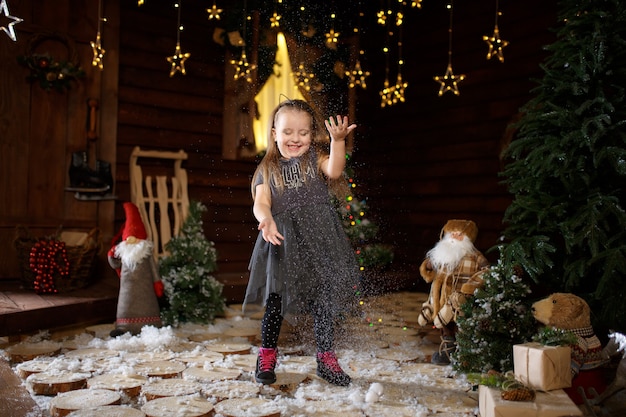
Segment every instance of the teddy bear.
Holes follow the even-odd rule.
[[[571,346],[571,358],[572,388],[565,390],[578,405],[583,402],[577,390],[579,386],[585,388],[593,387],[598,392],[604,389],[606,385],[598,369],[607,362],[607,356],[603,352],[602,346],[592,327],[590,318],[591,312],[588,303],[582,298],[570,293],[554,293],[549,296],[534,303],[531,310],[534,317],[537,321],[547,326],[572,332],[577,337],[577,343]]]

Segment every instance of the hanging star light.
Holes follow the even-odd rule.
[[[283,17],[280,15],[275,11],[270,19],[270,27],[272,28],[276,28],[280,27],[280,19]]]
[[[256,65],[251,65],[248,61],[246,53],[244,48],[239,59],[240,60],[231,60],[230,63],[234,65],[235,69],[234,80],[243,79],[250,83],[253,81],[251,72],[256,68]]]
[[[440,83],[440,88],[438,94],[440,96],[449,91],[453,92],[455,96],[460,94],[458,87],[458,83],[465,79],[465,75],[461,75],[457,76],[453,74],[452,66],[449,64],[444,75],[442,76],[435,76],[434,80]]]
[[[387,16],[385,11],[383,10],[381,10],[377,12],[377,23],[384,26],[386,23]]]
[[[328,48],[331,49],[335,49],[337,48],[338,38],[340,34],[339,32],[334,32],[336,31],[332,28],[331,28],[328,33],[325,34],[326,39],[325,43]]]
[[[10,15],[10,14],[6,0],[0,0],[0,11],[4,16],[12,21],[6,26],[0,26],[0,29],[6,33],[13,42],[17,41],[17,39],[13,25],[23,22],[23,19]]]
[[[296,84],[295,88],[302,88],[307,91],[310,91],[311,87],[311,82],[314,78],[315,74],[307,71],[303,62],[301,62],[298,66],[297,70],[292,72],[292,76],[295,80]]]
[[[415,0],[411,2],[411,7],[416,8],[421,8],[422,6],[422,0]]]
[[[205,10],[208,12],[208,19],[210,20],[214,19],[216,20],[220,20],[221,18],[220,14],[223,12],[223,9],[217,8],[215,1],[214,0],[213,6],[210,8]]]
[[[181,11],[182,1],[174,5],[178,10],[178,17],[177,40],[174,55],[167,57],[167,61],[171,63],[171,69],[169,75],[172,78],[178,71],[183,75],[186,75],[185,62],[190,56],[190,53],[182,53],[180,45],[180,34],[183,29],[183,27],[180,22]]]
[[[498,17],[502,14],[499,9],[498,0],[496,0],[496,7],[495,24],[493,33],[491,37],[486,35],[482,39],[487,43],[489,47],[487,55],[487,60],[491,59],[493,56],[497,56],[500,62],[504,62],[503,50],[509,43],[508,41],[501,39],[499,31],[498,22]]]
[[[144,0],[138,0],[138,6],[142,6],[144,4]]]
[[[348,78],[348,84],[349,88],[353,88],[357,86],[361,86],[364,90],[367,87],[366,82],[366,78],[370,75],[370,71],[363,71],[361,65],[360,61],[357,57],[354,68],[345,72],[345,74]]]
[[[106,18],[102,18],[102,0],[99,0],[98,21],[98,27],[95,41],[91,41],[90,43],[93,53],[92,66],[97,67],[101,70],[103,70],[103,58],[106,51],[102,48],[101,39],[101,26],[102,22],[106,22]]]
[[[393,99],[395,86],[390,88],[390,84],[388,78],[385,78],[384,83],[384,87],[379,93],[381,97],[381,108],[383,108],[387,106],[390,106],[394,104]]]
[[[440,83],[440,88],[437,95],[440,96],[449,91],[453,92],[453,94],[458,96],[460,93],[458,87],[458,83],[464,80],[465,76],[464,74],[456,76],[453,72],[451,63],[452,51],[452,33],[453,11],[453,3],[452,1],[446,6],[450,10],[449,14],[450,18],[449,28],[448,32],[449,34],[448,63],[446,71],[443,76],[434,76],[434,80]]]

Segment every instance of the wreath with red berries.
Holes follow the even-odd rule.
[[[47,91],[52,90],[63,92],[70,89],[72,81],[74,81],[85,76],[84,70],[80,67],[77,54],[73,42],[66,36],[56,33],[40,33],[32,36],[28,43],[26,55],[16,57],[18,63],[31,71],[26,78],[28,82],[37,82],[41,88]],[[62,43],[66,48],[68,52],[68,56],[66,60],[57,60],[49,52],[41,53],[35,52],[38,46],[47,41],[56,41]]]

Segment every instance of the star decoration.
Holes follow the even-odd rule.
[[[326,46],[331,49],[336,49],[336,44],[337,44],[340,33],[335,31],[332,27],[329,32],[325,34],[326,40]]]
[[[138,6],[142,6],[144,4],[144,0],[138,0]]]
[[[275,12],[274,12],[271,18],[270,19],[271,27],[273,28],[277,28],[280,26],[280,22],[279,21],[283,17]]]
[[[182,53],[181,51],[180,44],[177,43],[174,55],[167,57],[167,61],[171,63],[171,68],[169,76],[172,77],[178,72],[184,75],[186,74],[185,65],[185,61],[190,57],[190,53]]]
[[[401,12],[397,12],[396,19],[396,26],[401,26],[403,23],[404,14]]]
[[[503,52],[503,48],[507,46],[509,42],[500,38],[499,29],[496,24],[492,37],[486,36],[488,35],[483,36],[483,40],[488,44],[489,48],[487,55],[487,59],[491,59],[493,56],[497,56],[500,62],[504,62]]]
[[[403,81],[401,73],[398,73],[397,78],[396,84],[393,92],[394,96],[393,102],[394,104],[398,102],[405,102],[405,93],[404,95],[405,90],[408,86],[407,82]]]
[[[212,8],[206,10],[208,13],[208,19],[210,20],[214,19],[216,20],[220,20],[221,16],[220,15],[223,11],[223,9],[221,9],[217,8],[216,4],[214,1]]]
[[[386,23],[387,16],[384,10],[381,10],[377,12],[377,23],[384,26]]]
[[[106,51],[102,48],[101,43],[101,35],[99,31],[96,36],[96,40],[90,42],[93,52],[92,66],[97,67],[101,70],[103,69],[103,58]]]
[[[242,49],[242,53],[239,60],[231,60],[231,64],[235,65],[235,72],[234,77],[233,75],[234,80],[243,79],[250,83],[252,83],[251,71],[256,68],[256,65],[250,65],[247,59],[247,56],[244,49]]]
[[[390,87],[389,84],[389,80],[386,78],[384,82],[384,88],[379,93],[381,97],[381,108],[385,108],[384,107],[393,105],[394,103],[393,99],[395,87]]]
[[[454,95],[459,95],[460,93],[458,89],[458,83],[466,79],[464,74],[456,76],[453,73],[451,64],[448,64],[445,74],[442,76],[435,76],[434,80],[440,83],[440,88],[438,94],[440,96],[449,91],[453,91]]]
[[[421,8],[422,6],[422,0],[415,0],[411,2],[411,7]]]
[[[23,19],[10,15],[8,7],[6,0],[0,0],[0,10],[7,18],[13,20],[6,26],[0,26],[0,29],[4,31],[9,37],[13,41],[17,41],[16,35],[13,26],[23,21]]]
[[[354,69],[344,72],[348,79],[349,88],[353,88],[358,85],[365,89],[366,89],[366,77],[370,76],[370,71],[363,71],[359,59],[357,59],[355,63]]]
[[[292,72],[292,76],[294,77],[296,83],[296,87],[303,87],[306,91],[310,91],[311,87],[311,81],[315,76],[313,73],[307,72],[305,68],[304,63],[300,63],[296,71]]]

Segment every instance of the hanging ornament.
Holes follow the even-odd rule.
[[[366,89],[366,78],[370,75],[370,71],[363,71],[360,60],[357,56],[353,69],[346,71],[344,75],[348,77],[348,84],[349,88],[353,88],[357,86],[361,86],[361,88]],[[363,16],[363,12],[359,10],[357,26],[352,30],[356,34],[360,34],[361,18]],[[364,55],[365,51],[361,49],[359,52],[359,55]]]
[[[450,20],[448,33],[449,33],[448,63],[446,71],[443,76],[435,76],[434,80],[440,83],[440,88],[438,94],[440,96],[449,91],[453,92],[453,94],[458,96],[460,93],[457,84],[465,79],[465,75],[461,75],[457,76],[453,73],[451,61],[452,55],[452,33],[453,11],[453,3],[452,1],[447,6],[450,12],[449,11]]]
[[[144,4],[144,0],[138,0],[137,4],[139,5],[137,6],[142,6]]]
[[[416,8],[421,8],[422,6],[422,0],[415,0],[411,2],[411,7]]]
[[[387,25],[386,24],[387,16],[385,11],[383,10],[381,10],[377,12],[377,23],[383,26]]]
[[[10,15],[9,8],[8,10],[7,0],[0,0],[0,11],[4,16],[12,21],[6,26],[0,26],[0,29],[6,33],[13,42],[17,41],[17,39],[13,26],[23,21],[23,19]]]
[[[237,45],[242,47],[242,51],[239,60],[231,60],[230,63],[235,66],[235,73],[233,77],[235,81],[236,80],[243,79],[249,83],[253,82],[252,74],[252,70],[256,69],[256,65],[251,65],[248,61],[245,49],[246,28],[247,24],[247,13],[246,9],[247,2],[244,2],[243,18],[243,36],[240,36],[237,41]]]
[[[501,39],[498,26],[498,17],[502,14],[499,9],[498,0],[496,0],[496,6],[495,25],[493,33],[491,37],[486,35],[482,39],[487,43],[489,47],[487,55],[487,60],[491,59],[493,56],[497,56],[500,62],[504,62],[503,52],[503,48],[507,46],[509,43],[508,41]]]
[[[325,43],[326,47],[330,49],[335,50],[337,49],[338,38],[339,38],[340,33],[335,31],[334,28],[334,20],[336,16],[335,13],[331,13],[331,27],[329,31],[325,35],[326,40]]]
[[[310,91],[311,87],[311,83],[315,76],[313,73],[307,71],[303,62],[298,65],[297,71],[292,72],[292,76],[295,80],[296,84],[295,88],[301,88],[306,91]]]
[[[190,53],[182,53],[180,45],[180,34],[183,29],[183,27],[180,22],[181,20],[181,11],[182,1],[173,5],[178,9],[177,16],[178,14],[177,23],[178,24],[177,31],[177,41],[175,49],[174,55],[167,57],[167,61],[171,63],[171,69],[169,75],[171,78],[179,71],[182,75],[186,75],[185,62],[190,56]]]
[[[280,19],[283,17],[277,13],[277,7],[276,0],[274,2],[274,11],[272,17],[270,17],[270,27],[273,28],[279,28],[280,26]]]
[[[399,38],[397,46],[398,46],[398,71],[396,83],[394,91],[394,96],[393,103],[395,104],[398,102],[405,102],[405,90],[408,86],[408,83],[403,80],[402,75],[402,67],[404,63],[402,51],[402,35],[403,31],[401,26],[398,31],[398,36]]]
[[[239,60],[232,60],[229,62],[235,66],[235,72],[234,77],[233,75],[234,80],[243,79],[250,83],[252,83],[253,80],[251,76],[251,71],[257,66],[249,64],[246,53],[244,48],[241,53]]]
[[[92,66],[97,67],[101,70],[103,70],[103,58],[106,51],[102,48],[101,39],[101,26],[102,22],[106,22],[106,18],[102,18],[102,0],[99,0],[98,11],[98,27],[95,41],[91,41],[90,43],[93,53]]]
[[[370,76],[370,71],[363,71],[361,65],[360,61],[357,57],[354,68],[345,72],[345,74],[348,78],[348,84],[349,88],[353,88],[359,86],[364,89],[367,87],[366,82],[366,77]]]
[[[221,18],[220,14],[223,12],[223,9],[218,9],[214,0],[212,8],[206,9],[208,13],[208,19],[210,20],[214,19],[216,20],[220,20]]]

